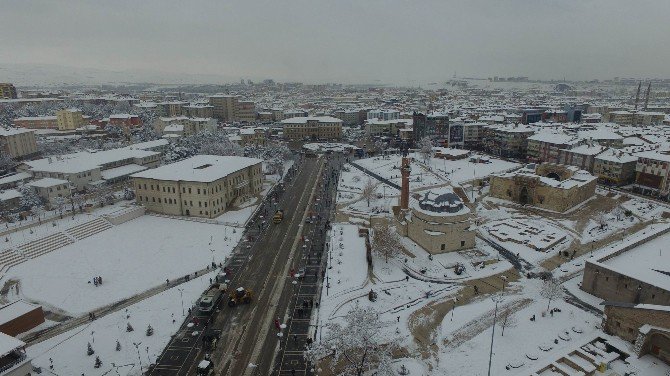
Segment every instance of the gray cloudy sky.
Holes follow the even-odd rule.
[[[62,1],[0,0],[0,63],[52,64],[110,70],[143,70],[186,73],[220,74],[229,77],[273,78],[280,80],[406,83],[448,79],[456,72],[460,76],[523,75],[538,78],[670,77],[670,0],[533,0],[391,1],[363,0],[182,1],[164,0]]]

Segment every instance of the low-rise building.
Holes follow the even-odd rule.
[[[528,138],[536,133],[536,128],[531,126],[518,124],[509,124],[505,125],[487,125],[482,128],[483,133],[482,138],[482,149],[494,155],[505,157],[520,158],[525,158],[527,154],[528,144]]]
[[[143,205],[150,211],[171,215],[214,218],[227,211],[236,199],[245,196],[257,195],[261,192],[263,180],[262,167],[262,160],[251,158],[228,156],[198,155],[185,160],[136,174],[132,176],[136,194],[137,203]]]
[[[154,124],[154,128],[158,133],[165,134],[177,134],[180,136],[188,136],[207,130],[211,131],[215,130],[217,126],[216,121],[212,118],[191,118],[183,116],[177,117],[159,117]]]
[[[36,327],[45,322],[44,312],[41,306],[29,303],[23,300],[18,300],[0,307],[0,332],[11,336],[15,336],[28,331]]]
[[[192,104],[183,106],[183,112],[185,116],[193,118],[211,118],[214,116],[213,112],[214,106],[207,104]]]
[[[265,131],[263,128],[242,128],[239,135],[240,137],[240,145],[244,146],[249,145],[265,145],[266,142]]]
[[[56,116],[38,116],[36,117],[20,117],[13,120],[13,124],[17,127],[29,129],[58,129],[58,124]]]
[[[0,333],[0,368],[3,376],[22,376],[31,375],[33,371],[31,360],[27,355],[25,349],[26,345],[23,341],[3,333]]]
[[[560,150],[565,149],[570,149],[579,143],[579,139],[573,135],[570,135],[560,132],[541,131],[527,138],[527,159],[532,162],[538,162],[559,163],[560,160],[559,155]]]
[[[491,175],[490,196],[511,201],[523,205],[530,205],[557,212],[564,212],[578,205],[591,198],[595,194],[596,182],[597,178],[587,172],[572,166],[545,163],[538,166],[530,164],[525,167],[515,171]]]
[[[44,200],[44,202],[50,205],[56,197],[70,197],[70,186],[68,181],[66,180],[51,178],[41,178],[36,180],[32,181],[27,184],[30,187],[36,192],[38,196]]]
[[[665,362],[670,364],[670,306],[613,302],[604,302],[603,329],[606,333],[620,337],[635,344],[635,349],[638,357],[650,354]]]
[[[606,150],[607,150],[607,147],[601,145],[590,143],[582,143],[584,144],[567,149],[563,149],[559,150],[558,163],[566,165],[574,166],[580,169],[593,173],[594,170],[595,158]]]
[[[0,128],[0,151],[4,154],[9,156],[14,159],[19,159],[35,155],[38,153],[35,134],[34,130],[24,129],[6,129]]]
[[[636,189],[644,193],[650,193],[662,195],[667,195],[670,190],[670,181],[668,178],[670,174],[670,155],[656,151],[650,151],[637,154],[638,159],[636,166],[636,177],[635,181]]]
[[[397,137],[400,129],[403,129],[407,127],[411,127],[412,123],[412,119],[384,120],[375,119],[369,119],[365,121],[365,133],[367,137],[384,136],[393,137]]]
[[[306,138],[317,139],[338,139],[342,137],[342,120],[332,117],[324,116],[318,117],[304,117],[290,118],[282,121],[284,137],[288,139],[302,139]]]

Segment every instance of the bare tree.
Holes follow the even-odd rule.
[[[420,140],[419,144],[420,154],[422,155],[423,161],[426,165],[429,163],[432,156],[432,148],[433,146],[430,137],[425,137]]]
[[[390,225],[386,224],[384,225],[378,225],[374,227],[372,243],[372,250],[377,254],[385,258],[387,264],[390,256],[392,258],[400,254],[403,246],[399,235]]]
[[[555,279],[551,278],[546,280],[545,281],[540,290],[540,295],[548,300],[548,304],[547,309],[548,311],[550,306],[551,301],[559,298],[563,296],[563,290],[561,285],[559,281]]]
[[[375,189],[376,187],[372,180],[368,178],[368,179],[362,190],[362,197],[366,199],[368,208],[370,205],[370,200],[374,198],[375,193]]]
[[[608,219],[605,213],[604,212],[600,212],[596,217],[596,222],[601,230],[606,228],[608,225]]]
[[[507,307],[503,309],[498,313],[498,324],[501,328],[501,336],[504,336],[504,332],[506,327],[517,327],[518,321],[515,315],[515,311],[510,307]]]
[[[360,376],[369,371],[376,370],[376,375],[395,375],[392,365],[392,352],[399,347],[399,341],[396,337],[385,343],[381,343],[384,339],[381,330],[389,325],[381,321],[378,313],[373,307],[361,307],[357,305],[344,316],[345,324],[335,323],[325,324],[324,337],[321,341],[311,344],[305,352],[305,357],[311,364],[316,364],[326,357],[332,357],[330,364],[331,371],[337,370],[341,375]]]

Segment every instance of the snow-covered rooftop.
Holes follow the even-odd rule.
[[[282,120],[282,124],[303,124],[309,121],[315,121],[319,123],[341,123],[342,121],[340,119],[328,116],[309,116],[307,117],[293,117],[288,119]]]
[[[4,325],[6,323],[19,317],[40,307],[40,306],[28,303],[23,300],[19,300],[0,307],[0,325]]]
[[[34,187],[41,188],[46,188],[53,187],[59,185],[68,184],[67,180],[58,179],[54,178],[43,178],[28,183],[27,185]]]
[[[22,341],[4,333],[0,332],[0,358],[20,348],[23,348],[26,344]]]
[[[143,178],[159,180],[182,181],[211,182],[218,180],[231,174],[251,166],[262,163],[262,159],[231,156],[199,155],[174,163],[132,175],[133,178]]]

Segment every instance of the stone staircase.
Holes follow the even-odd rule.
[[[47,236],[21,245],[17,247],[17,250],[27,258],[35,258],[57,249],[73,243],[74,241],[72,238],[61,232],[59,232]]]
[[[0,254],[0,271],[5,271],[9,269],[9,268],[13,266],[22,263],[28,260],[22,255],[12,250],[7,250],[3,250]]]
[[[109,222],[109,221],[103,218],[99,217],[91,221],[77,225],[63,231],[68,235],[77,240],[82,240],[86,238],[106,230],[114,226]]]

